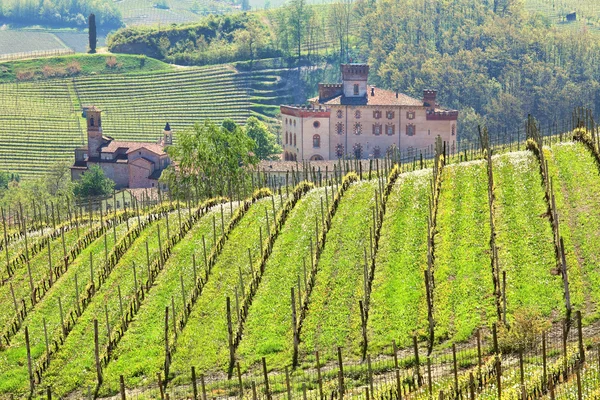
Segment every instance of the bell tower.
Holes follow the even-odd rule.
[[[86,111],[87,130],[88,144],[88,159],[100,156],[99,149],[103,143],[102,134],[102,123],[101,116],[102,110],[95,106],[90,106]]]
[[[162,140],[163,146],[165,146],[172,145],[173,133],[171,129],[170,124],[167,122],[165,127],[163,131],[163,142]]]

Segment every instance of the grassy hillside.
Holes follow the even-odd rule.
[[[413,334],[423,344],[427,339],[427,310],[423,273],[427,267],[427,229],[432,169],[402,172],[389,188],[374,259],[367,325],[363,331],[358,303],[365,296],[364,251],[369,245],[376,191],[387,183],[367,179],[333,189],[342,195],[333,203],[331,186],[312,189],[292,203],[293,196],[261,194],[238,205],[224,202],[177,210],[167,205],[118,224],[90,239],[49,284],[48,254],[54,265],[61,265],[62,237],[54,237],[43,250],[31,255],[30,266],[37,295],[32,303],[27,263],[21,262],[0,285],[2,344],[0,348],[0,397],[27,395],[29,385],[26,344],[29,335],[32,367],[41,382],[35,381],[37,395],[50,387],[55,396],[81,397],[88,386],[95,387],[97,378],[94,354],[94,320],[98,320],[100,364],[104,380],[98,393],[109,396],[119,392],[121,374],[128,389],[143,390],[153,385],[147,397],[155,396],[156,373],[165,374],[165,359],[169,354],[168,389],[181,390],[175,398],[191,396],[189,385],[191,366],[205,376],[206,389],[219,398],[223,392],[235,395],[237,380],[219,382],[229,367],[229,337],[225,298],[231,298],[234,362],[239,362],[247,395],[253,381],[262,386],[260,361],[264,357],[271,373],[272,390],[285,393],[284,369],[287,365],[297,395],[302,393],[302,382],[308,383],[313,394],[318,390],[314,373],[315,351],[319,350],[326,390],[335,390],[337,345],[347,366],[359,361],[365,331],[378,384],[395,385],[395,379],[388,380],[390,346],[393,340],[401,349],[402,383],[419,398],[427,398],[426,389],[411,388],[414,361],[410,356]],[[489,329],[496,317],[490,258],[490,212],[487,196],[487,173],[484,159],[450,164],[443,168],[434,234],[433,283],[433,314],[436,337],[433,356],[434,377],[436,388],[452,388],[450,362],[444,349],[457,342],[461,348],[461,386],[477,365],[476,350],[471,345],[476,330],[483,327],[484,355],[489,353]],[[527,311],[535,323],[560,321],[564,314],[563,285],[555,270],[557,263],[538,161],[531,152],[516,152],[493,156],[494,186],[493,213],[500,269],[507,272],[507,307],[509,324],[518,324],[518,316]],[[561,143],[546,149],[564,236],[573,310],[583,312],[586,323],[596,327],[599,277],[594,237],[600,235],[596,199],[600,193],[599,170],[589,150],[579,143]],[[305,308],[297,308],[301,324],[298,367],[292,371],[293,337],[290,288],[298,289]],[[314,270],[310,268],[310,242],[316,238],[315,218],[322,229],[321,201],[332,217]],[[507,390],[519,382],[519,368],[513,353],[502,354]],[[539,355],[526,357],[527,388],[535,389],[541,361]],[[549,350],[549,370],[563,367],[561,342]],[[364,385],[357,365],[346,370],[349,390]],[[11,258],[25,253],[24,242],[14,241],[8,246]],[[76,228],[65,231],[65,245],[73,249],[77,236]],[[26,314],[14,311],[11,286],[19,304],[25,304]],[[493,396],[492,379],[483,383],[485,396]],[[168,307],[168,354],[165,345],[165,311]],[[81,237],[99,227],[79,225]],[[26,250],[31,253],[40,241],[32,238]],[[585,329],[589,341],[597,340],[594,331]],[[569,349],[567,363],[576,362],[575,354]],[[481,368],[494,367],[485,358]],[[571,326],[570,342],[578,332]],[[306,280],[303,259],[308,260]]]
[[[290,83],[295,73],[286,69],[272,68],[267,64],[264,68],[247,72],[225,65],[176,69],[157,60],[138,56],[117,55],[113,67],[110,54],[89,56],[72,56],[5,63],[0,63],[0,111],[0,169],[20,173],[24,178],[42,175],[54,161],[73,160],[73,149],[86,143],[85,122],[80,111],[83,105],[97,105],[104,110],[104,133],[119,140],[156,141],[161,134],[165,123],[169,122],[175,131],[182,130],[206,119],[219,121],[229,117],[242,124],[251,114],[268,121],[278,112],[278,103],[291,101],[293,90]],[[67,73],[74,63],[79,72],[68,78],[45,78],[43,74]]]

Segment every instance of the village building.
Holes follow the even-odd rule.
[[[283,153],[281,158],[285,161],[310,160],[334,160],[342,157],[359,159],[380,158],[395,149],[408,156],[415,155],[428,149],[432,149],[438,136],[450,146],[455,146],[456,140],[458,111],[443,109],[437,102],[437,92],[433,90],[424,90],[422,99],[416,99],[402,93],[382,89],[367,85],[369,66],[365,64],[341,64],[342,84],[319,84],[317,97],[309,100],[309,105],[305,106],[282,105],[280,109],[281,113]]]
[[[170,163],[169,157],[165,150],[167,146],[171,145],[173,140],[173,133],[168,123],[167,123],[159,140],[155,143],[120,141],[115,140],[111,137],[103,134],[101,110],[94,106],[84,108],[87,124],[87,146],[80,147],[75,150],[75,161],[71,169],[71,180],[76,180],[87,171],[90,166],[97,165],[101,167],[107,177],[115,182],[115,188],[159,188],[158,180],[164,170]]]

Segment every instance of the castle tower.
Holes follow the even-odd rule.
[[[164,129],[163,134],[163,146],[168,146],[173,144],[172,140],[173,138],[173,133],[170,127],[170,124],[167,122]]]
[[[369,65],[365,64],[342,64],[341,69],[343,85],[343,93],[345,97],[365,97],[367,93],[367,82],[369,71]]]
[[[437,90],[425,89],[423,92],[423,102],[428,111],[434,111],[437,105]]]
[[[98,150],[103,143],[102,134],[101,116],[102,110],[101,110],[95,106],[92,106],[87,109],[86,114],[87,125],[88,147],[88,159],[101,156]]]

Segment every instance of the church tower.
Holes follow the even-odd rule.
[[[102,134],[101,116],[102,110],[101,110],[95,106],[92,106],[87,109],[86,114],[87,126],[88,148],[88,159],[89,159],[101,156],[98,150],[103,143]]]
[[[168,146],[173,144],[173,133],[171,129],[170,124],[167,122],[163,132],[163,141],[162,139],[163,146]]]

